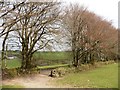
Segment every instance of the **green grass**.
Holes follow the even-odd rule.
[[[73,58],[71,56],[71,52],[36,52],[34,55],[35,59],[37,60],[37,64],[41,66],[43,65],[40,65],[45,63],[45,65],[48,65],[46,66],[51,67],[52,64],[53,65],[60,64],[58,65],[63,64],[70,63],[70,59]],[[6,60],[8,70],[9,69],[16,68],[21,66],[21,61],[16,59],[12,59],[14,60]],[[13,55],[13,53],[16,54],[16,52],[11,52]],[[50,66],[48,66],[49,64]]]
[[[71,52],[38,52],[34,54],[34,57],[38,59],[45,60],[71,60],[72,56],[71,57]]]
[[[7,67],[8,69],[12,68],[16,68],[21,66],[21,61],[19,60],[13,59],[15,60],[7,60]]]
[[[34,54],[34,58],[38,61],[36,62],[38,66],[46,66],[60,64],[70,64],[72,61],[72,53],[70,52],[37,52]]]
[[[61,67],[65,67],[69,65],[70,64],[61,64],[59,65],[60,64],[56,65],[46,66],[40,66],[42,67],[38,66],[37,69],[51,69]]]
[[[64,85],[71,85],[73,87],[88,88],[118,88],[118,64],[111,64],[109,65],[105,65],[100,68],[97,68],[93,70],[83,72],[77,73],[72,73],[68,75],[67,75],[62,79],[56,81],[57,84]]]
[[[2,88],[24,88],[24,86],[18,85],[3,85]],[[0,87],[1,89],[1,85]]]
[[[9,69],[11,69],[16,68],[21,66],[21,61],[19,60],[13,59],[15,60],[7,60],[6,62],[8,70]],[[37,69],[50,69],[60,67],[64,67],[70,65],[68,64],[56,64],[56,65],[42,66],[38,66]]]
[[[16,68],[21,66],[21,61],[16,59],[12,59],[14,60],[6,60],[6,67],[9,69]]]

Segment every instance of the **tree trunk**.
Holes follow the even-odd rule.
[[[1,57],[2,55],[1,59],[3,63],[2,66],[4,68],[6,68],[6,64],[5,57],[6,59],[5,54],[5,47],[6,41],[8,37],[8,34],[10,33],[7,33],[3,41],[2,46],[2,53]]]

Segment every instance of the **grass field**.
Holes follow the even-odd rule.
[[[77,73],[71,73],[67,75],[66,75],[61,79],[59,79],[55,81],[56,85],[69,85],[73,87],[88,88],[118,88],[118,64],[110,64],[108,65],[104,65],[99,68],[93,69],[94,70],[85,71]],[[63,61],[61,60],[65,61],[65,60],[69,62],[72,58],[72,56],[71,52],[38,52],[34,54],[34,56],[38,61],[41,60],[42,60],[49,63],[49,62],[53,61],[52,62],[53,65],[45,66],[38,66],[38,69],[46,69],[59,67],[68,66],[68,64],[62,64],[55,61]],[[12,59],[14,60],[7,60],[6,62],[8,70],[9,69],[16,68],[21,66],[21,61],[16,59]],[[11,86],[7,85],[2,87],[7,88],[17,88],[22,86]]]
[[[35,58],[43,60],[71,60],[72,57],[71,52],[36,52],[34,55]]]
[[[17,85],[4,85],[1,87],[0,85],[0,88],[3,88],[5,90],[4,88],[25,88],[23,86]]]
[[[67,58],[67,60],[72,58],[72,52],[68,51],[54,51],[56,52],[46,51],[41,52],[37,51],[39,52],[35,52],[33,56],[35,57],[33,58],[44,60],[66,60]],[[20,52],[18,51],[19,52],[13,51],[8,51],[7,54],[9,56],[15,56],[20,57]]]
[[[42,66],[48,66],[47,69],[50,65],[50,67],[54,67],[55,64],[55,68],[57,64],[61,65],[64,64],[62,65],[67,64],[69,64],[70,60],[72,57],[71,56],[71,52],[36,52],[34,55],[35,60],[36,58],[37,65]],[[12,60],[6,60],[7,67],[8,69],[20,67],[21,65],[21,60],[14,59]],[[15,55],[15,52],[14,53]]]
[[[105,65],[100,68],[97,68],[93,70],[83,72],[77,73],[72,73],[68,75],[67,75],[62,79],[58,79],[56,82],[57,86],[58,84],[61,85],[71,85],[73,87],[88,88],[118,88],[118,64],[111,64],[109,65]]]
[[[11,60],[7,60],[6,64],[8,69],[20,67],[21,65],[21,60],[18,60],[15,59]]]
[[[38,66],[37,69],[52,69],[60,67],[66,67],[70,64],[60,64],[56,65],[46,66]]]
[[[9,70],[10,69],[21,67],[21,60],[14,59],[12,60],[6,60],[6,66]],[[59,63],[55,64],[51,65],[53,64],[45,66],[39,66],[36,68],[41,69],[48,69],[60,67],[68,66],[70,64],[60,64]]]
[[[6,65],[7,63],[7,68],[10,69],[16,68],[21,66],[21,61],[19,60],[13,59],[15,60],[9,60],[5,61],[7,62]],[[60,67],[64,67],[70,65],[68,64],[58,64],[54,65],[44,66],[40,66],[36,67],[39,69],[50,69]]]
[[[6,66],[8,69],[16,68],[21,66],[21,60],[18,60],[18,59],[13,59],[13,60],[6,60],[5,62],[6,62]],[[2,64],[4,65],[4,62],[2,62]],[[4,68],[3,66],[2,68]],[[1,63],[1,62],[0,62]]]
[[[40,66],[46,66],[50,65],[63,64],[70,64],[72,61],[72,53],[70,52],[36,52],[34,55],[34,57],[37,61],[37,65]]]

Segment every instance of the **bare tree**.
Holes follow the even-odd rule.
[[[99,16],[91,12],[90,12],[83,7],[81,7],[78,5],[70,5],[69,7],[65,9],[65,15],[63,21],[63,27],[65,27],[65,31],[64,29],[63,31],[68,39],[67,43],[70,45],[73,53],[73,65],[77,67],[80,64],[85,63],[89,63],[94,64],[95,60],[100,59],[100,61],[103,57],[104,55],[104,58],[109,56],[108,54],[112,48],[110,47],[113,47],[114,49],[116,42],[116,37],[115,37],[117,33],[116,29],[111,25],[111,23],[105,20],[104,20]],[[114,42],[109,42],[112,40],[114,40]],[[112,36],[111,34],[112,32]]]
[[[7,18],[7,19],[4,24],[3,27],[6,27],[9,29],[8,30],[11,32],[13,33],[13,37],[18,39],[20,44],[21,44],[22,64],[21,68],[24,69],[26,70],[24,71],[29,71],[29,69],[33,68],[33,64],[32,59],[33,55],[36,51],[40,50],[49,45],[50,42],[53,42],[54,39],[54,35],[58,34],[59,22],[60,16],[59,18],[60,10],[59,8],[60,4],[59,2],[24,2],[24,4],[19,4],[19,6],[14,9],[10,14],[8,14],[10,18]],[[4,32],[6,36],[8,34],[5,32]],[[9,27],[9,26],[12,28],[8,28]]]
[[[72,6],[71,4],[72,7],[67,8],[65,11],[65,17],[63,21],[64,25],[63,23],[63,27],[65,27],[65,31],[64,29],[65,33],[67,29],[67,33],[66,37],[67,36],[69,40],[69,42],[66,42],[72,47],[73,57],[73,65],[77,67],[79,63],[81,58],[80,57],[80,52],[81,54],[84,48],[85,50],[84,46],[85,42],[85,34],[84,34],[86,31],[87,26],[85,25],[87,25],[85,21],[81,18],[84,13],[85,11],[86,13],[86,9],[82,7],[80,7],[77,5],[73,6],[75,5]]]
[[[91,12],[86,12],[84,15],[84,17],[90,17],[88,18],[87,18],[87,22],[88,28],[87,35],[90,39],[91,42],[94,43],[96,42],[96,40],[100,42],[97,44],[97,45],[95,50],[94,50],[96,54],[95,56],[97,56],[96,59],[100,59],[104,58],[104,60],[107,59],[111,59],[109,58],[110,56],[108,53],[112,51],[112,53],[114,48],[115,50],[116,46],[114,45],[117,45],[117,32],[116,28],[113,27],[111,23],[112,22],[106,21],[108,20],[103,19],[99,16],[98,16],[95,14]]]

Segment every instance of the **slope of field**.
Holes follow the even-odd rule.
[[[36,52],[34,55],[34,56],[36,59],[47,60],[71,60],[72,58],[71,52],[51,52],[47,51],[49,52],[45,51],[47,52]]]
[[[74,73],[67,75],[63,78],[62,79],[58,79],[56,82],[57,86],[58,84],[61,85],[71,85],[73,87],[88,88],[118,88],[118,64],[111,64],[109,65],[105,65],[99,68],[97,68],[93,70],[82,72],[78,73]]]

